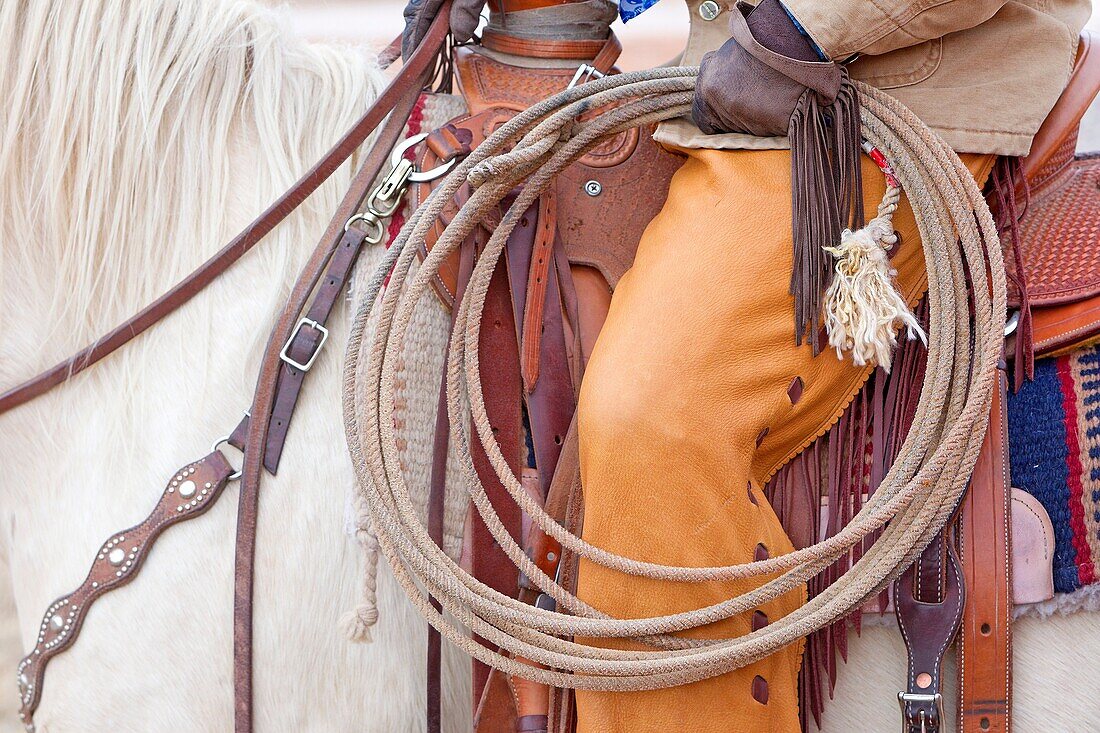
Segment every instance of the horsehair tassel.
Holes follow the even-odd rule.
[[[890,184],[876,216],[864,227],[855,231],[847,229],[841,234],[839,245],[823,249],[835,258],[834,277],[824,296],[824,318],[830,346],[836,349],[838,357],[842,359],[844,351],[850,351],[854,363],[858,366],[877,362],[887,373],[890,369],[893,349],[897,346],[896,329],[904,325],[910,339],[919,338],[927,344],[926,334],[894,284],[895,271],[889,261],[888,250],[898,241],[891,222],[900,200],[900,187]]]
[[[820,331],[823,294],[829,286],[832,275],[827,249],[840,238],[843,228],[857,229],[863,225],[862,181],[860,161],[860,118],[858,96],[846,71],[842,70],[841,87],[836,99],[826,106],[814,90],[808,88],[799,100],[791,119],[788,134],[791,150],[792,192],[792,230],[793,260],[790,293],[794,297],[795,341],[797,345],[809,342],[815,354],[820,351]]]

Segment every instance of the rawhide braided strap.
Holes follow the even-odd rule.
[[[606,552],[565,531],[525,492],[503,457],[487,419],[479,376],[477,347],[488,283],[507,240],[523,214],[562,169],[600,141],[627,128],[676,117],[690,110],[697,66],[623,74],[592,81],[552,97],[510,120],[460,164],[408,221],[360,301],[347,348],[344,381],[344,417],[349,448],[380,547],[414,606],[448,640],[474,657],[506,673],[558,687],[616,691],[651,689],[685,684],[740,668],[856,610],[907,569],[952,515],[966,487],[985,433],[1005,320],[1005,278],[995,225],[975,182],[956,155],[904,106],[873,88],[859,84],[863,136],[890,160],[915,212],[927,263],[931,318],[928,340],[928,370],[911,432],[880,488],[841,533],[819,544],[765,561],[718,567],[676,567],[644,562]],[[431,276],[478,224],[491,221],[490,211],[520,184],[522,188],[480,255],[456,316],[447,365],[447,408],[467,493],[500,546],[527,577],[556,602],[555,610],[533,607],[499,593],[476,580],[438,548],[418,518],[398,458],[393,419],[396,362],[417,300],[429,294]],[[508,493],[544,532],[578,555],[624,573],[687,583],[775,576],[755,590],[704,608],[665,616],[626,620],[607,617],[560,586],[525,555],[494,513],[474,469],[464,425],[472,418],[474,430]],[[748,611],[801,585],[876,532],[882,534],[844,576],[798,610],[750,634],[733,639],[699,640],[670,636]],[[466,181],[476,189],[416,270],[416,253],[445,205]],[[654,648],[646,651],[623,651],[573,642],[573,637],[636,638]],[[482,647],[468,632],[481,636],[500,649]],[[373,338],[364,337],[372,317]]]

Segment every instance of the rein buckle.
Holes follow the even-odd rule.
[[[943,697],[941,693],[930,694],[898,692],[898,700],[902,715],[902,733],[939,733],[944,716]]]
[[[285,363],[304,372],[308,372],[316,361],[329,335],[328,329],[316,321],[307,317],[302,317],[298,322],[280,352],[279,357]],[[288,355],[289,349],[301,331],[304,326],[308,326],[320,332],[321,339],[306,362],[300,363]]]

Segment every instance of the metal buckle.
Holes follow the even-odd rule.
[[[308,372],[316,360],[329,336],[329,331],[324,326],[312,319],[304,317],[299,320],[280,352],[279,357],[283,362],[304,372]],[[308,360],[303,364],[296,361],[288,355],[288,350],[304,325],[310,326],[321,333],[321,339]]]
[[[595,79],[603,78],[607,75],[594,67],[588,64],[581,64],[577,69],[572,79],[566,89],[572,89],[582,83]]]
[[[1020,319],[1020,311],[1015,311],[1007,321],[1004,333],[1006,339],[1013,334],[1018,328]]]
[[[917,722],[919,722],[921,733],[937,733],[944,718],[943,698],[941,693],[930,694],[899,692],[898,697],[899,706],[902,714],[902,733],[911,733],[911,725],[914,721],[910,720],[906,710],[906,705],[910,703],[923,705],[928,704],[934,705],[935,721],[930,721],[927,711],[923,709],[917,711]]]

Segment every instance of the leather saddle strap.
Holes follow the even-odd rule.
[[[302,303],[309,296],[320,270],[331,253],[330,245],[323,243],[314,253],[295,286],[291,297],[268,341],[251,410],[252,415],[245,447],[245,458],[237,519],[235,564],[234,631],[235,731],[245,733],[252,731],[251,714],[252,599],[259,486],[263,470],[269,426],[276,418],[273,414],[280,402],[284,403],[284,420],[289,423],[289,413],[294,408],[305,370],[300,370],[288,380],[279,380],[280,372],[287,366],[280,357],[285,344],[297,342],[303,352],[319,346],[322,331],[311,325],[308,330],[296,326]],[[326,236],[338,235],[337,249],[359,250],[366,233],[354,225],[343,233],[342,228],[385,163],[389,148],[396,142],[406,119],[400,115],[411,109],[419,92],[419,88],[409,94],[380,132],[376,148],[372,150],[357,179],[334,220]],[[334,260],[333,264],[340,268],[342,264]]]
[[[513,290],[513,313],[521,328],[519,335],[522,344],[521,359],[525,385],[525,399],[534,458],[536,485],[531,488],[536,500],[545,504],[576,407],[572,368],[567,351],[562,280],[570,277],[567,263],[560,273],[555,264],[565,250],[557,228],[557,199],[551,190],[540,196],[533,240],[513,238],[509,242],[507,262]],[[549,690],[547,686],[516,677],[512,681],[518,716],[516,730],[525,733],[545,733],[548,727]],[[550,577],[556,577],[561,555],[560,544],[524,517],[523,541],[526,554]],[[535,604],[540,591],[525,575],[520,577],[524,600]]]
[[[545,194],[527,211],[508,241],[505,256],[511,323],[515,328],[513,335],[497,334],[500,344],[509,343],[511,363],[498,359],[496,365],[508,363],[507,391],[514,402],[498,402],[500,418],[522,432],[523,426],[518,420],[521,404],[525,406],[530,438],[528,468],[523,471],[525,489],[538,501],[544,501],[574,410],[574,392],[566,347],[562,307],[554,261],[555,249],[562,246],[556,235],[555,198]],[[476,733],[538,732],[546,730],[548,689],[541,686],[491,670],[482,685],[475,716]],[[527,552],[549,575],[554,575],[561,549],[542,533],[534,530],[527,518],[520,516],[521,539]],[[476,575],[491,586],[516,584],[516,570],[510,563],[500,568],[485,563],[485,544],[475,541],[473,557]],[[517,598],[534,603],[538,591],[526,577],[518,578]],[[525,372],[531,360],[542,365],[542,377]],[[524,365],[526,389],[520,392],[520,365]],[[485,317],[485,321],[503,327],[502,319]],[[483,568],[490,574],[478,575],[477,568]],[[519,513],[512,502],[511,511]]]
[[[523,57],[550,59],[590,60],[595,58],[606,48],[608,43],[618,44],[621,54],[621,45],[612,32],[606,40],[556,39],[545,39],[521,38],[495,29],[487,28],[482,32],[482,45],[489,50]]]
[[[391,112],[326,230],[299,277],[265,348],[252,406],[246,443],[237,521],[235,565],[234,616],[234,662],[235,730],[239,733],[249,733],[252,729],[252,605],[258,496],[267,437],[274,405],[283,347],[291,337],[324,268],[343,239],[345,224],[362,204],[372,184],[386,164],[390,150],[400,138],[405,122],[422,90],[433,75],[436,57],[443,46],[448,33],[449,2],[445,2],[423,41],[409,59],[400,76],[393,80],[379,98],[388,100],[380,109],[382,115]]]
[[[446,483],[449,449],[450,421],[447,398],[447,375],[445,366],[441,379],[435,426],[432,469],[428,505],[428,530],[433,541],[442,549],[444,540]],[[442,653],[441,634],[429,624],[427,641],[426,710],[427,733],[439,733],[442,726]],[[456,304],[461,301],[473,270],[475,249],[480,230],[476,230],[461,246],[459,272],[455,297]],[[452,316],[450,330],[452,335],[459,308],[452,308]],[[433,597],[431,601],[438,611],[441,607]]]
[[[1010,728],[1011,696],[1011,571],[1008,558],[1011,546],[1010,525],[1010,486],[1007,455],[1006,377],[1002,367],[993,400],[990,423],[960,516],[960,542],[967,593],[960,639],[959,664],[959,712],[961,733],[1007,733]]]
[[[479,343],[480,369],[487,413],[495,436],[512,471],[518,476],[524,463],[523,423],[520,409],[522,390],[518,356],[519,350],[505,263],[500,261],[492,277],[486,298]],[[471,545],[470,572],[474,577],[501,593],[516,598],[518,593],[518,570],[497,544],[476,510],[471,510],[467,530]],[[495,510],[514,539],[521,541],[521,512],[500,482],[480,442],[476,439],[470,444],[474,467]],[[472,707],[493,713],[493,707],[479,706],[485,686],[490,680],[490,668],[475,660],[473,664]],[[475,719],[475,731],[490,730],[482,724],[484,716]],[[533,219],[533,208],[526,214],[529,220]],[[494,726],[493,733],[505,730]]]
[[[542,344],[544,310],[546,305],[557,230],[556,198],[552,187],[539,197],[538,220],[533,246],[522,253],[528,263],[528,267],[509,268],[512,284],[515,318],[520,326],[521,351],[520,355],[525,394],[530,395],[534,390],[538,379]],[[517,274],[521,277],[526,273],[526,282],[515,283]]]
[[[506,259],[512,291],[513,316],[521,326],[518,333],[521,344],[521,363],[525,384],[524,404],[527,415],[536,484],[532,491],[534,498],[545,504],[576,406],[572,369],[567,350],[563,301],[560,287],[562,274],[553,264],[564,248],[556,228],[555,197],[544,193],[537,203],[537,220],[527,227],[518,227],[509,240]],[[526,552],[545,573],[554,578],[561,555],[560,544],[524,517],[523,543]],[[539,593],[537,587],[521,574],[520,585],[532,593],[531,600]]]
[[[942,671],[944,655],[957,633],[962,616],[963,592],[961,573],[955,548],[945,537],[946,527],[924,551],[916,563],[899,578],[894,587],[896,613],[908,654],[907,689],[899,697],[905,733],[939,733],[943,724]]]
[[[438,48],[425,44],[421,55],[414,54],[373,104],[325,155],[289,189],[217,253],[168,291],[129,319],[72,356],[30,379],[0,394],[0,414],[34,399],[106,357],[182,306],[230,267],[290,214],[340,167],[363,143],[398,103],[407,89],[431,67]],[[384,52],[379,59],[384,68],[394,61],[392,53]],[[398,37],[389,48],[400,42]]]
[[[136,526],[115,533],[102,544],[83,583],[76,590],[57,599],[49,605],[40,624],[35,647],[19,663],[17,673],[20,695],[20,719],[28,730],[33,730],[33,715],[40,701],[46,668],[53,658],[72,646],[93,603],[107,593],[131,582],[136,576],[157,538],[167,527],[200,516],[213,505],[233,475],[234,470],[221,452],[215,449],[208,455],[179,469],[169,481],[155,507],[146,519]]]

